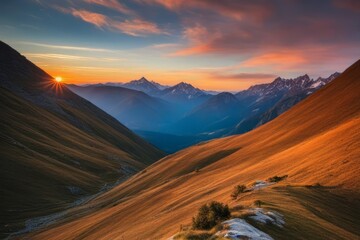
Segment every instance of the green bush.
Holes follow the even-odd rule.
[[[195,229],[207,230],[212,228],[213,227],[218,223],[227,219],[231,217],[230,212],[228,205],[214,201],[210,202],[212,203],[206,204],[204,205],[199,208],[198,213],[192,220],[192,227]]]
[[[278,182],[283,180],[287,178],[288,176],[289,175],[280,176],[276,176],[278,175],[271,177],[266,180],[269,182]]]
[[[254,205],[260,208],[263,202],[260,200],[256,200],[255,202],[254,200]]]
[[[246,186],[244,185],[238,185],[236,186],[235,186],[232,193],[231,194],[231,198],[234,200],[236,200],[240,193],[241,193],[245,192],[246,188]]]

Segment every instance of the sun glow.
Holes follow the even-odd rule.
[[[62,77],[58,76],[56,78],[55,76],[55,81],[59,83],[60,82],[63,80]]]

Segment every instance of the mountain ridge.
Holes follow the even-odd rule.
[[[191,136],[198,141],[244,133],[258,127],[275,118],[325,85],[338,76],[340,73],[335,73],[326,78],[311,79],[307,74],[291,79],[282,78],[278,77],[270,83],[255,85],[235,94],[229,93],[219,93],[215,95],[208,94],[204,91],[185,82],[181,82],[174,86],[163,90],[152,91],[140,98],[141,92],[131,94],[139,96],[135,98],[129,98],[123,85],[112,88],[101,85],[91,85],[76,91],[73,87],[74,91],[97,105],[132,129],[136,131],[158,147],[171,153],[179,149],[179,146],[188,146],[192,143]],[[164,139],[165,135],[171,136],[172,140],[179,139],[178,145],[175,141],[169,141],[175,144],[172,148]],[[151,84],[146,78],[135,81],[141,86],[144,82]],[[185,139],[189,140],[188,144],[184,143]],[[99,89],[99,93],[96,93],[95,89]],[[109,89],[106,94],[105,89]],[[225,101],[227,98],[230,102]]]
[[[2,112],[0,123],[1,133],[0,138],[1,158],[0,167],[1,181],[0,234],[1,238],[12,232],[31,228],[32,218],[62,212],[80,201],[119,183],[164,156],[162,152],[136,135],[114,118],[68,89],[65,85],[55,82],[53,78],[3,42],[0,42],[0,101]]]
[[[174,113],[169,103],[159,98],[154,97],[140,91],[117,86],[116,87],[110,86],[84,86],[68,85],[70,89],[79,95],[85,98],[111,115],[130,128],[135,130],[136,129],[150,130],[172,121]]]
[[[155,93],[158,91],[160,91],[160,89],[158,86],[153,83],[149,81],[144,77],[143,77],[138,80],[133,80],[127,83],[122,84],[121,86],[123,87],[132,89],[140,91],[147,93]]]

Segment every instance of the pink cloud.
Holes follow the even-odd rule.
[[[79,7],[77,3],[69,1],[70,2],[65,2],[70,6],[65,6],[57,4],[58,3],[40,1],[39,4],[50,7],[58,11],[66,14],[70,14],[86,22],[94,25],[99,28],[106,29],[113,31],[119,31],[125,34],[133,36],[141,36],[165,34],[166,36],[168,32],[160,28],[156,23],[144,20],[138,17],[134,11],[128,8],[117,0],[82,0],[82,1],[90,4],[94,4],[102,6],[113,9],[126,15],[127,19],[121,21],[107,15],[87,10]]]
[[[158,4],[163,6],[171,10],[176,11],[187,9],[207,10],[224,16],[233,18],[238,20],[242,20],[245,18],[250,18],[257,21],[263,20],[267,17],[271,15],[272,9],[272,5],[267,1],[261,1],[255,4],[251,1],[243,1],[221,0],[223,1],[215,0],[194,0],[190,1],[186,0],[137,0],[140,2],[151,4]]]
[[[135,20],[126,20],[122,22],[112,21],[112,22],[111,26],[121,31],[126,34],[134,36],[141,36],[149,34],[168,34],[164,31],[163,31],[154,23],[149,22],[138,19],[133,19]]]
[[[82,10],[72,9],[70,12],[72,15],[81,19],[86,22],[90,23],[100,28],[107,28],[113,30],[118,30],[126,34],[133,36],[143,36],[151,34],[167,34],[167,32],[161,29],[154,23],[146,21],[139,19],[133,19],[129,20],[121,21],[114,20],[102,14],[91,12],[86,10]]]
[[[109,25],[108,20],[108,18],[104,15],[97,13],[91,12],[84,10],[79,10],[73,9],[71,12],[72,15],[76,17],[80,18],[84,21],[93,24],[98,27],[103,27]]]
[[[279,76],[274,74],[260,73],[233,73],[225,74],[216,72],[217,73],[213,72],[215,73],[212,73],[211,77],[218,80],[233,80],[231,81],[238,80],[251,80],[264,81],[268,81],[274,79]]]
[[[247,67],[272,66],[275,65],[280,66],[288,68],[302,64],[303,64],[309,61],[308,60],[305,56],[303,56],[302,52],[290,51],[286,51],[288,52],[283,52],[267,53],[257,56],[255,56],[247,60],[242,63],[242,66]]]
[[[323,72],[327,74],[335,70],[340,71],[358,59],[358,55],[360,52],[355,46],[343,46],[339,45],[327,46],[328,45],[322,46],[315,45],[299,49],[274,49],[271,51],[258,53],[251,56],[247,59],[243,61],[238,65],[239,69],[253,69],[251,70],[264,69],[277,73],[284,72],[303,72],[305,71],[310,74]],[[343,49],[347,49],[344,53]]]
[[[343,52],[356,46],[360,36],[356,30],[359,20],[359,15],[354,14],[360,7],[358,0],[333,0],[334,4],[324,1],[304,2],[299,0],[285,1],[271,1],[261,0],[257,1],[235,0],[194,0],[190,1],[184,0],[136,0],[142,4],[159,5],[178,14],[182,22],[183,30],[183,38],[187,40],[183,48],[175,51],[171,56],[203,55],[207,54],[253,56],[264,55],[263,58],[280,59],[285,57],[265,54],[272,52],[285,51],[289,49],[300,49],[338,46],[337,51],[341,52],[340,46]],[[289,58],[289,64],[302,64],[303,58],[297,55]],[[256,60],[260,62],[260,57]]]

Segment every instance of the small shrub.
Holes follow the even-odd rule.
[[[269,182],[278,182],[283,180],[287,178],[288,176],[289,175],[280,176],[276,176],[278,175],[271,177],[266,180]]]
[[[246,186],[244,185],[239,185],[235,186],[232,193],[231,194],[231,198],[234,200],[236,200],[241,193],[245,192],[246,188]]]
[[[255,202],[254,200],[254,205],[260,208],[263,202],[260,200],[256,200]]]
[[[220,222],[229,218],[230,216],[230,211],[228,205],[214,201],[212,202],[204,205],[199,208],[198,213],[195,217],[193,217],[192,223],[192,227],[195,229],[207,230],[210,229],[216,225]]]

